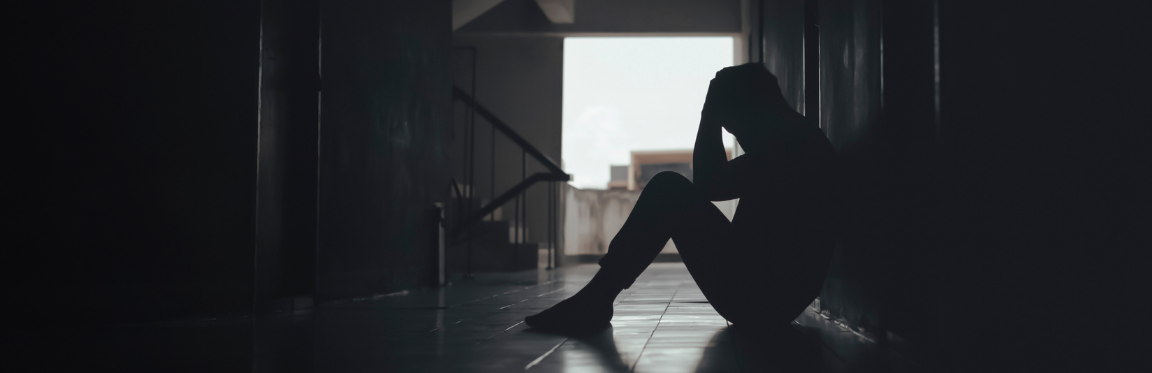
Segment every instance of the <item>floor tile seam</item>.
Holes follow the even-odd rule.
[[[544,283],[534,285],[515,290],[491,295],[452,305],[445,307],[447,308],[456,307],[470,304],[474,304],[487,299],[494,298],[504,295],[507,295],[540,286],[551,284],[557,281],[549,281]],[[561,287],[562,290],[564,287]]]
[[[660,323],[663,319],[664,314],[667,312],[668,307],[666,306],[652,331],[649,335],[640,351],[637,355],[636,359],[629,368],[629,372],[633,372],[645,353],[654,333],[659,329]],[[677,290],[673,292],[672,298],[675,298],[675,293],[679,291],[679,287],[677,287]],[[670,305],[672,301],[668,301],[668,305]]]
[[[478,345],[482,343],[487,342],[508,331],[519,326],[525,322],[522,320],[488,337],[483,340],[477,342],[473,345]]]
[[[460,325],[466,322],[471,321],[480,320],[498,313],[500,312],[484,312],[477,316],[473,317],[457,319],[455,322],[439,327],[426,331],[429,333],[440,331],[449,332],[453,329],[446,328],[449,325]]]
[[[486,311],[481,313],[477,316],[468,318],[456,319],[458,320],[450,325],[459,325],[465,322],[469,321],[473,321],[487,317],[500,312],[497,311],[503,310],[510,307],[516,304],[521,303],[532,298],[528,298],[519,302],[505,306],[493,311]],[[440,331],[449,331],[450,329],[446,328],[447,325],[435,328],[426,332],[430,333]],[[566,287],[561,288],[548,293],[552,293],[562,290]],[[524,322],[521,321],[509,328],[509,329]],[[536,296],[538,297],[547,294],[547,293]],[[481,298],[482,301],[485,298]]]
[[[570,339],[569,337],[565,337],[561,342],[543,354],[527,364],[524,368],[525,372],[526,371],[540,363],[549,356],[557,350],[564,344],[568,342]]]
[[[478,345],[484,342],[491,340],[500,335],[524,323],[524,321],[522,320],[509,327],[483,340],[476,343]],[[528,300],[533,298],[528,298],[516,303],[515,303],[499,308],[501,310],[511,307]],[[564,289],[565,287],[560,288],[534,297],[538,297],[559,291]],[[489,312],[485,314],[486,316],[497,312]]]
[[[515,306],[533,299],[533,298],[537,298],[564,290],[567,286],[554,290],[536,295],[532,297],[526,298],[516,302],[510,303],[512,304],[507,304],[497,309],[497,311],[504,310]]]
[[[543,361],[543,360],[549,356],[570,339],[566,337],[551,349],[525,366],[524,370],[527,370]],[[475,343],[471,346],[476,346],[486,342],[488,342],[505,333],[525,323],[524,321],[520,321],[501,331]],[[557,291],[563,290],[563,288],[548,292],[549,293],[553,293]],[[547,294],[542,294],[536,297],[546,295]]]

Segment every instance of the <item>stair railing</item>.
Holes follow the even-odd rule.
[[[521,182],[496,197],[494,184],[495,176],[495,145],[493,136],[492,157],[492,198],[490,202],[476,211],[465,211],[464,216],[457,220],[450,234],[452,241],[457,242],[461,234],[488,215],[494,214],[495,210],[511,200],[516,199],[515,251],[519,249],[525,238],[521,228],[527,219],[527,199],[524,193],[533,185],[540,182],[548,182],[548,269],[552,269],[558,238],[558,231],[556,215],[559,194],[554,183],[569,181],[571,177],[549,157],[540,151],[487,109],[475,101],[474,97],[458,87],[453,86],[453,99],[464,103],[472,112],[473,116],[478,115],[491,124],[494,135],[497,130],[522,149]],[[546,168],[548,172],[537,172],[528,177],[526,166],[528,155]],[[468,146],[467,173],[469,180],[474,173],[474,146]],[[469,241],[466,278],[471,277],[471,242],[472,236],[464,238]],[[467,142],[474,142],[475,122],[473,118],[467,131],[470,135]],[[475,188],[470,185],[467,193],[469,201],[468,205],[470,210]]]

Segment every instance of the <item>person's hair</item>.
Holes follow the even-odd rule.
[[[760,63],[748,63],[746,64],[724,68],[717,73],[714,81],[721,92],[717,92],[722,97],[716,97],[732,105],[724,105],[730,108],[745,107],[749,105],[756,106],[766,106],[773,109],[790,108],[787,102],[782,95],[777,78]]]
[[[777,142],[781,141],[788,142],[800,128],[794,128],[787,119],[792,115],[798,115],[787,102],[782,94],[776,77],[772,74],[760,63],[749,63],[722,69],[717,73],[710,86],[705,111],[711,111],[711,115],[726,122],[730,132],[736,133],[731,126],[736,125],[746,136],[757,137],[765,141]]]

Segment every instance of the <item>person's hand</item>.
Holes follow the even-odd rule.
[[[723,87],[724,83],[718,79],[711,79],[701,114],[701,126],[716,127],[725,128],[724,123],[723,115],[725,111],[724,104],[731,100],[721,96],[728,90]]]

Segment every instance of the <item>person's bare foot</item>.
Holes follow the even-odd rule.
[[[537,314],[525,318],[525,323],[531,327],[547,331],[572,335],[590,334],[610,326],[610,321],[613,314],[612,301],[608,301],[589,299],[578,294],[557,304],[552,307]]]

